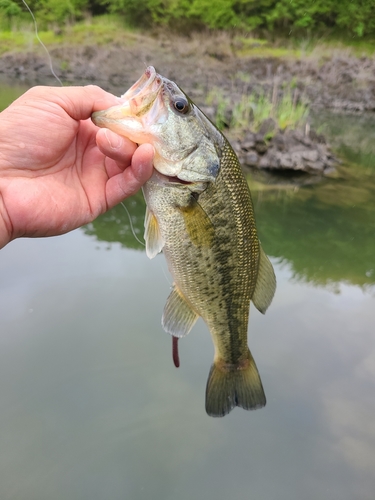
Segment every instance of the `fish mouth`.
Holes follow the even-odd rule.
[[[184,186],[192,192],[197,193],[202,193],[207,187],[207,182],[186,181],[176,176],[171,176],[162,174],[158,170],[154,169],[154,171],[150,181],[163,186],[168,187],[168,186],[178,188],[183,188]]]
[[[170,184],[187,185],[194,184],[193,182],[184,180],[179,178],[178,176],[174,176],[161,173],[160,171],[154,168],[152,178],[159,183],[166,184]]]
[[[153,66],[149,66],[139,80],[126,92],[121,97],[125,100],[125,104],[129,103],[129,108],[131,112],[132,116],[140,116],[146,113],[151,107],[159,95],[160,95],[163,84],[162,78],[157,74],[155,69]]]
[[[133,118],[140,118],[151,110],[155,102],[162,94],[163,80],[161,76],[157,74],[154,66],[149,66],[141,77],[120,98],[125,101],[121,104],[105,110],[92,113],[92,119],[96,126],[111,128],[110,124],[124,119]],[[157,106],[155,112],[159,111],[161,107]],[[148,118],[151,120],[155,118],[153,115]]]
[[[192,184],[192,182],[183,180],[176,176],[165,174],[154,168],[153,173],[151,179],[157,183],[164,184],[164,185],[169,184],[187,185]]]
[[[171,183],[175,183],[185,185],[189,185],[194,183],[192,181],[188,181],[178,178],[180,177],[174,176],[163,176]]]

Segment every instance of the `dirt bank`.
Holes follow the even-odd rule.
[[[178,82],[199,104],[203,104],[208,91],[214,86],[218,86],[227,94],[233,95],[254,90],[258,87],[271,91],[276,84],[280,93],[285,85],[292,84],[316,109],[320,108],[353,111],[375,111],[375,59],[367,57],[357,58],[337,52],[323,58],[311,55],[305,58],[264,58],[242,55],[227,37],[209,37],[197,36],[191,39],[177,37],[132,35],[125,46],[88,46],[74,47],[64,46],[50,49],[56,74],[67,84],[78,84],[95,83],[115,93],[123,93],[139,76],[147,65],[153,64],[160,73]],[[29,84],[57,84],[51,74],[45,53],[7,53],[0,58],[0,79],[24,81]]]
[[[228,37],[168,38],[164,36],[148,37],[133,34],[125,46],[61,46],[50,50],[55,71],[65,84],[96,84],[118,95],[128,89],[139,77],[148,65],[154,65],[160,73],[177,82],[206,113],[210,118],[214,118],[215,109],[207,105],[206,97],[213,88],[218,87],[224,96],[235,102],[244,94],[261,89],[274,96],[275,92],[280,98],[284,88],[292,88],[297,98],[309,102],[313,109],[330,109],[354,112],[375,112],[375,59],[347,57],[336,53],[328,57],[288,58],[266,58],[246,56],[234,47]],[[248,132],[239,138],[230,138],[244,166],[275,171],[286,170],[309,173],[315,176],[333,175],[337,163],[324,139],[310,131],[307,135],[298,131],[281,131],[274,129],[271,139],[265,140],[265,134]],[[7,53],[0,58],[0,80],[25,82],[30,85],[41,84],[56,85],[45,53]]]

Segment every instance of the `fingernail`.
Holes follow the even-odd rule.
[[[108,141],[112,149],[117,150],[122,146],[123,142],[122,138],[116,134],[115,134],[110,131],[106,129],[105,130],[105,134]]]

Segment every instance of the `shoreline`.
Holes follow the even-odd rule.
[[[148,65],[154,65],[159,73],[177,82],[199,106],[204,105],[204,100],[212,86],[220,88],[224,95],[234,98],[236,94],[240,95],[261,89],[270,95],[276,84],[280,96],[283,88],[292,87],[297,90],[300,97],[308,101],[312,110],[327,109],[346,112],[375,112],[375,57],[357,57],[333,50],[330,56],[319,54],[305,56],[275,57],[247,54],[235,49],[229,37],[215,36],[191,38],[172,36],[167,37],[160,34],[156,36],[134,35],[124,47],[117,43],[105,45],[60,45],[49,49],[55,73],[66,84],[96,84],[116,94],[124,93],[139,77]],[[24,52],[8,52],[0,56],[0,79],[11,83],[42,84],[55,85],[56,81],[52,76],[47,55],[38,48]]]
[[[292,89],[299,100],[309,103],[311,111],[317,113],[322,110],[358,114],[375,112],[375,58],[350,56],[345,59],[339,53],[323,60],[311,56],[304,58],[264,57],[235,54],[227,39],[209,37],[206,41],[177,37],[167,38],[162,36],[150,37],[138,35],[123,48],[117,44],[108,45],[58,46],[50,49],[54,70],[64,84],[75,85],[95,84],[117,95],[123,94],[140,76],[148,65],[154,65],[159,73],[177,82],[191,98],[214,121],[216,109],[207,103],[207,96],[213,89],[221,92],[223,97],[231,102],[238,102],[244,94],[263,92],[269,96],[280,98],[286,89]],[[339,163],[322,137],[313,132],[302,137],[300,131],[288,129],[284,132],[274,127],[274,137],[267,141],[257,131],[232,140],[232,144],[244,166],[275,172],[284,170],[309,173],[309,177],[322,177],[335,175],[335,166]],[[13,52],[0,55],[0,81],[11,84],[46,85],[56,86],[57,82],[51,73],[48,58],[39,50],[31,52]],[[225,135],[231,139],[231,130],[224,130]]]

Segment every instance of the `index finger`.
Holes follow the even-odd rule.
[[[72,118],[76,120],[84,120],[89,118],[93,112],[103,110],[115,105],[121,104],[123,101],[119,98],[95,85],[90,85],[86,86],[55,87],[39,86],[33,87],[20,97],[17,101],[23,101],[27,99],[34,99],[46,101],[57,104]]]

